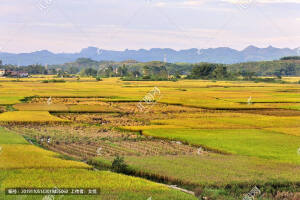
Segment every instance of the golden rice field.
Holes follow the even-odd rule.
[[[42,123],[49,122],[67,122],[67,121],[56,117],[52,115],[50,115],[48,111],[15,111],[13,112],[5,112],[0,114],[0,122],[38,122]]]
[[[73,188],[77,187],[82,188],[100,188],[101,192],[100,196],[91,196],[77,197],[71,196],[62,198],[65,199],[141,199],[146,199],[150,197],[158,199],[184,199],[188,200],[196,199],[191,196],[178,191],[172,190],[163,185],[157,184],[146,180],[113,173],[106,171],[93,171],[91,166],[81,162],[60,159],[58,154],[40,148],[30,144],[21,137],[1,127],[0,132],[0,144],[1,148],[0,155],[0,199],[15,199],[20,197],[12,196],[8,196],[4,194],[5,188]],[[42,199],[46,196],[26,196],[26,199]],[[7,135],[9,139],[6,141]]]
[[[83,163],[71,161],[64,160],[57,158],[59,154],[48,151],[46,151],[33,145],[23,144],[25,145],[15,144],[1,144],[2,150],[0,161],[0,169],[13,169],[36,168],[88,168],[92,168],[91,167]]]
[[[3,136],[0,140],[3,151],[0,155],[0,169],[4,172],[0,176],[1,192],[7,186],[39,185],[52,187],[56,181],[59,186],[98,186],[104,189],[101,199],[171,199],[197,199],[191,195],[142,179],[143,178],[174,185],[194,191],[198,199],[242,199],[243,194],[256,185],[261,189],[263,194],[259,199],[281,199],[285,193],[289,193],[286,198],[291,200],[298,199],[300,190],[300,109],[300,84],[286,84],[220,81],[182,80],[175,82],[162,81],[158,82],[144,81],[125,82],[115,78],[110,78],[97,82],[91,79],[66,79],[66,82],[56,83],[42,83],[41,80],[53,78],[51,77],[25,79],[20,82],[9,80],[0,80],[0,102],[3,111],[0,115],[0,124],[18,134],[18,136],[7,131],[0,131]],[[142,178],[136,178],[104,171],[103,167],[110,168],[115,155],[122,155],[130,170],[130,175]],[[156,86],[161,93],[155,97],[156,102],[145,102],[144,98]],[[91,165],[75,161],[63,160],[62,155],[89,162]],[[145,106],[145,110],[138,110],[139,102]],[[22,136],[31,139],[34,145],[28,143]],[[51,143],[45,143],[42,138],[51,138]],[[284,78],[294,83],[297,78]],[[77,181],[75,185],[71,182],[73,176]],[[116,180],[122,180],[122,184],[118,185]],[[92,171],[93,166],[101,171]],[[100,146],[102,152],[97,152]],[[41,149],[43,147],[51,151]]]

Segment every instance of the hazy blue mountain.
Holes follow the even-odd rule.
[[[169,48],[155,48],[148,50],[143,49],[137,50],[128,50],[120,51],[102,50],[95,47],[90,47],[82,49],[79,53],[53,53],[46,50],[38,51],[30,53],[23,53],[17,54],[0,52],[0,60],[2,60],[4,64],[27,65],[32,64],[61,64],[74,61],[79,58],[90,58],[97,61],[107,60],[108,61],[116,61],[118,62],[126,60],[134,60],[142,62],[155,61],[163,61],[165,56],[169,63],[182,62],[187,62],[189,63],[204,62],[223,63],[228,64],[252,61],[264,61],[275,60],[285,56],[293,56],[298,54],[297,49],[293,49],[285,48],[281,49],[270,46],[266,48],[259,48],[254,46],[250,46],[241,51],[240,51],[225,47],[204,49],[195,49],[195,48],[177,51]]]

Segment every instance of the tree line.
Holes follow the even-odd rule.
[[[191,79],[231,80],[243,79],[246,80],[256,80],[258,76],[274,76],[279,79],[283,76],[300,76],[300,61],[296,62],[299,57],[285,57],[278,61],[252,62],[229,65],[210,63],[198,63],[194,64],[184,63],[166,63],[158,61],[154,61],[145,63],[141,63],[134,61],[115,62],[111,61],[95,61],[88,58],[79,58],[74,62],[61,65],[42,66],[38,64],[34,65],[25,66],[3,65],[0,59],[0,68],[15,71],[22,71],[27,72],[30,74],[51,74],[59,77],[82,76],[80,77],[91,76],[99,79],[106,77],[119,77],[123,80],[175,80],[182,78]]]

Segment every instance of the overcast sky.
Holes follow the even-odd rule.
[[[176,49],[230,47],[240,50],[250,45],[261,47],[273,46],[283,48],[283,47],[296,48],[300,46],[300,0],[84,0],[1,0],[0,13],[0,52],[30,52],[45,49],[55,52],[77,52],[86,47],[93,46],[103,49],[121,50],[128,49],[172,48]]]

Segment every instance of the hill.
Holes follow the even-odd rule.
[[[266,48],[259,48],[254,46],[250,46],[240,51],[226,47],[202,49],[193,48],[184,50],[175,50],[168,48],[153,48],[149,50],[142,49],[136,50],[129,50],[119,51],[105,50],[94,47],[83,48],[80,52],[74,53],[53,53],[47,50],[38,51],[30,53],[22,53],[18,54],[12,53],[0,52],[0,60],[3,60],[3,64],[27,65],[34,64],[44,64],[42,65],[51,64],[61,64],[74,61],[79,58],[87,58],[99,61],[111,61],[120,62],[126,60],[135,60],[141,62],[149,62],[154,60],[163,61],[165,57],[169,63],[174,63],[183,62],[190,63],[205,62],[231,64],[254,61],[275,60],[287,56],[294,56],[299,54],[298,49],[281,48],[277,48],[270,46]]]

